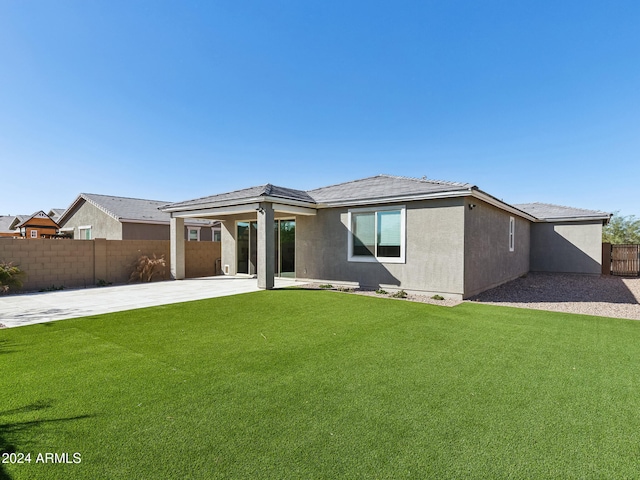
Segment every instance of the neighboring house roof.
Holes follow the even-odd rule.
[[[71,205],[70,207],[66,209],[59,219],[59,223],[64,224],[72,214],[76,206],[83,202],[88,202],[120,222],[139,223],[169,223],[170,215],[159,210],[159,207],[168,203],[164,201],[142,199],[95,194],[81,193]],[[212,225],[212,221],[201,219],[189,219],[189,223],[193,224],[208,225]]]
[[[27,225],[27,224],[32,223],[32,220],[37,219],[47,219],[53,222],[58,226],[57,222],[49,217],[45,212],[41,210],[36,212],[29,216],[19,215],[17,220],[12,223],[17,226],[15,228],[20,228]]]
[[[609,220],[611,216],[610,213],[551,204],[535,202],[534,203],[516,204],[513,206],[543,221],[584,220]]]
[[[49,210],[48,215],[52,220],[57,221],[60,217],[65,211],[65,209],[54,208]]]
[[[11,229],[18,229],[20,225],[24,223],[26,221],[32,217],[29,215],[16,215],[13,221],[10,226]]]
[[[12,233],[16,233],[14,228],[12,228],[12,223],[16,220],[16,216],[0,216],[0,233],[5,233],[3,234]]]

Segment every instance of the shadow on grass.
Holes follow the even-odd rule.
[[[6,354],[13,353],[17,350],[12,349],[11,347],[12,347],[11,343],[7,340],[0,340],[0,354]]]
[[[18,448],[15,442],[17,437],[40,425],[80,420],[93,417],[95,415],[80,415],[72,417],[16,422],[0,423],[0,454],[9,453],[27,453],[26,448]],[[3,411],[0,411],[0,422],[2,422],[2,417],[24,414],[41,411],[51,408],[53,402],[49,401],[40,401],[17,408]],[[5,471],[4,464],[0,463],[0,480],[11,480],[11,476]]]

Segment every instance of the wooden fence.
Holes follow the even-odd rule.
[[[603,274],[608,274],[622,276],[640,276],[640,245],[618,244],[611,244],[605,243],[603,246]]]

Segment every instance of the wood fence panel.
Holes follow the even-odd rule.
[[[612,275],[627,276],[640,276],[640,245],[612,245],[611,250],[611,271]]]

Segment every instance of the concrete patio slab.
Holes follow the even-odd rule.
[[[93,315],[115,312],[160,305],[225,296],[258,291],[256,278],[220,276],[202,278],[105,287],[14,295],[0,297],[0,323],[6,327],[14,327]],[[277,278],[275,284],[276,288],[295,285],[295,280]]]

